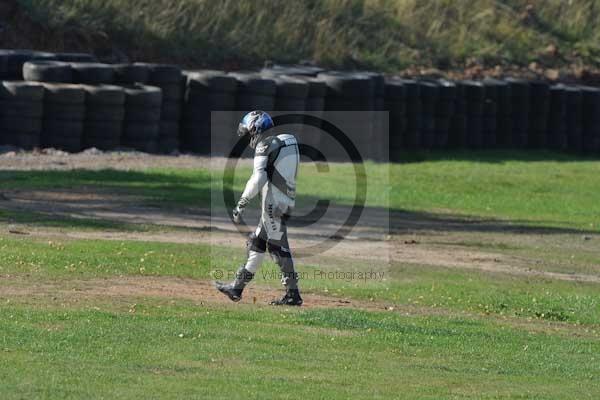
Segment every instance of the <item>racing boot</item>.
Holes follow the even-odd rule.
[[[300,306],[303,304],[303,300],[301,297],[298,289],[290,289],[288,288],[284,296],[280,299],[271,301],[270,305],[295,306]]]
[[[254,274],[246,270],[244,266],[241,266],[236,273],[236,277],[234,281],[230,283],[226,284],[218,281],[215,284],[216,288],[222,293],[226,295],[231,301],[237,302],[241,300],[243,291],[245,287],[253,278]]]

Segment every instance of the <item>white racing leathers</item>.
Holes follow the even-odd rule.
[[[250,200],[260,192],[262,199],[262,212],[260,221],[255,232],[250,235],[247,245],[248,249],[248,258],[245,269],[253,274],[257,271],[264,259],[266,249],[280,268],[282,275],[282,282],[287,289],[296,290],[298,280],[288,242],[286,222],[290,216],[295,204],[296,179],[300,160],[298,144],[296,138],[290,134],[279,134],[281,135],[267,137],[257,144],[255,152],[253,173],[242,195],[242,199]]]

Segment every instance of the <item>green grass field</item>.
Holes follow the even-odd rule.
[[[234,304],[203,297],[202,288],[218,268],[233,270],[245,257],[242,247],[209,244],[212,233],[189,228],[69,216],[7,206],[16,193],[55,191],[86,187],[86,191],[133,196],[135,202],[168,211],[187,207],[208,208],[211,188],[218,188],[221,180],[211,181],[211,171],[156,168],[148,171],[1,171],[0,181],[7,200],[0,201],[0,391],[2,399],[139,398],[256,398],[559,399],[596,399],[600,394],[600,251],[598,244],[600,164],[594,160],[549,153],[485,153],[424,154],[400,165],[367,164],[369,191],[367,207],[389,207],[398,213],[400,231],[389,239],[399,251],[389,265],[385,282],[355,282],[308,279],[302,282],[306,298],[331,299],[331,303],[294,309],[267,307],[262,301]],[[306,203],[322,196],[342,205],[351,203],[353,195],[343,192],[352,180],[349,165],[332,165],[330,175],[319,175],[320,183],[307,185],[315,171],[312,165],[302,167],[300,185]],[[370,262],[338,256],[322,256],[318,264],[300,263],[302,272],[362,270]],[[252,287],[277,294],[279,282],[266,276],[276,268],[270,261]],[[450,255],[450,262],[435,258],[419,263],[405,256],[416,250]],[[436,222],[425,230],[402,228],[404,219]],[[192,244],[168,239],[176,235],[200,240]],[[335,299],[349,299],[354,306],[335,307]],[[245,169],[234,184],[236,192],[242,185]],[[107,231],[132,237],[104,238]],[[468,253],[473,266],[457,263]],[[492,261],[505,269],[484,269]],[[128,292],[119,284],[124,283],[140,290]],[[474,224],[486,224],[486,230],[471,230]],[[443,224],[447,220],[457,221],[459,227]],[[153,290],[141,290],[151,280]],[[416,245],[404,243],[414,237]],[[183,286],[189,293],[177,293]]]

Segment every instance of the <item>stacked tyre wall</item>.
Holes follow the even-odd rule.
[[[592,154],[600,153],[600,88],[552,83],[537,80],[529,81],[515,78],[456,81],[386,77],[377,73],[362,71],[345,72],[329,71],[310,66],[275,66],[258,71],[236,72],[212,71],[183,71],[176,66],[139,63],[129,64],[102,64],[89,54],[67,53],[50,53],[26,50],[0,50],[0,145],[8,144],[30,149],[41,146],[54,147],[74,152],[93,146],[104,150],[127,148],[150,152],[170,153],[174,151],[226,155],[235,141],[237,122],[245,112],[255,109],[322,116],[324,112],[347,112],[337,122],[364,158],[376,160],[399,159],[403,153],[419,149],[465,148],[470,149],[547,149]],[[319,133],[318,127],[294,126],[292,130],[299,136],[306,149],[317,149],[333,160],[347,157],[342,147],[331,138]],[[379,111],[386,111],[388,118],[381,120]],[[236,111],[228,114],[210,113],[214,111]]]
[[[109,150],[118,147],[121,143],[124,124],[125,110],[125,92],[123,88],[119,86],[109,85],[102,85],[96,86],[84,85],[82,86],[85,93],[85,102],[86,108],[84,126],[84,132],[82,140],[84,148],[95,147],[102,150]]]
[[[135,85],[124,88],[125,96],[125,106],[123,130],[121,144],[126,147],[145,152],[154,153],[159,151],[158,145],[160,138],[160,131],[163,99],[161,89],[157,87],[140,85]]]
[[[40,145],[43,119],[43,106],[44,90],[42,86],[25,82],[14,82],[4,81],[0,86],[0,143],[13,145],[24,148],[32,148]]]
[[[139,64],[142,66],[147,66],[149,70],[147,84],[161,89],[162,93],[162,100],[160,112],[159,129],[158,138],[156,142],[156,149],[161,152],[169,153],[178,149],[180,144],[179,140],[180,122],[182,114],[183,103],[186,83],[185,78],[180,68],[171,65],[151,64]]]
[[[187,84],[184,101],[181,137],[182,148],[188,151],[205,154],[212,153],[218,155],[229,155],[230,147],[234,139],[234,133],[237,125],[231,112],[236,109],[236,94],[238,83],[236,78],[222,71],[214,71],[186,71],[185,75]],[[221,111],[230,113],[218,113]]]
[[[84,124],[86,112],[86,97],[84,89],[80,85],[56,84],[46,83],[43,85],[44,89],[43,116],[44,114],[41,142],[42,147],[60,148],[72,152],[76,152],[81,150],[83,146],[82,139],[83,141]]]

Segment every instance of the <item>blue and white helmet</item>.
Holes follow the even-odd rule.
[[[238,136],[241,137],[249,135],[250,139],[250,146],[254,149],[261,138],[263,133],[274,126],[273,120],[269,114],[260,110],[257,110],[250,112],[244,116],[238,127]]]

